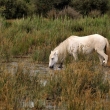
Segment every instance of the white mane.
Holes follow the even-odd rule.
[[[60,62],[65,59],[67,55],[67,50],[68,52],[67,48],[68,46],[68,42],[69,41],[65,40],[59,44],[53,51],[59,50],[58,51],[58,56],[59,62]]]

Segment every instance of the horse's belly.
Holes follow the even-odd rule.
[[[83,53],[87,54],[91,53],[94,49],[89,47],[84,47],[83,49]]]

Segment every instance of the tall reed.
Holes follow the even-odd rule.
[[[58,19],[52,20],[54,19],[48,19],[36,16],[30,17],[24,19],[20,19],[12,20],[8,21],[2,18],[0,20],[0,38],[2,42],[0,42],[0,56],[7,60],[10,60],[10,58],[18,56],[23,56],[30,55],[34,60],[38,60],[41,62],[47,62],[48,60],[48,56],[51,50],[55,47],[61,42],[71,35],[75,35],[82,36],[92,34],[96,34],[94,33],[100,34],[109,39],[110,37],[110,31],[109,33],[110,27],[110,22],[109,17],[108,15],[104,15],[104,16],[96,18],[93,19],[93,18],[88,17],[76,19],[68,19],[66,16],[65,19]],[[43,50],[46,50],[46,53],[45,51],[43,55]],[[38,54],[39,52],[39,56]]]

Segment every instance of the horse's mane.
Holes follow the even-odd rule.
[[[68,43],[68,40],[67,39],[65,40],[58,45],[54,50],[58,50],[58,58],[59,62],[60,62],[65,59],[65,58],[67,54],[67,49],[68,45],[67,47]]]

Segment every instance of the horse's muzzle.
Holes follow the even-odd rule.
[[[50,69],[53,69],[55,67],[53,66],[49,66]]]

